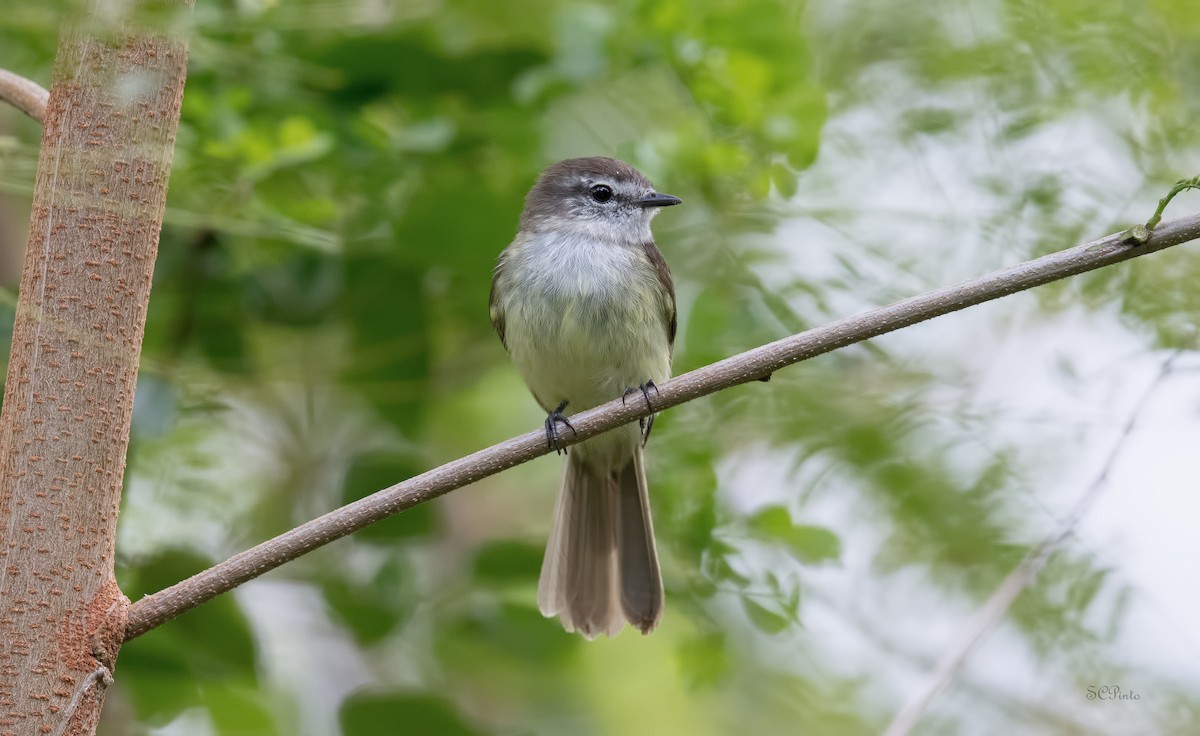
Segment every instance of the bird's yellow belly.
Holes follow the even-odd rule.
[[[543,409],[550,411],[566,400],[565,414],[570,415],[623,396],[625,391],[651,381],[662,383],[670,376],[670,349],[660,307],[635,297],[601,304],[584,297],[556,304],[539,304],[537,298],[529,298],[524,308],[511,309],[507,315],[507,343],[515,365]],[[618,467],[627,461],[639,437],[637,425],[631,425],[580,444],[576,450],[580,458],[607,467]],[[643,401],[640,392],[629,400]]]

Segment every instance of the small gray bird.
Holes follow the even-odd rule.
[[[650,222],[660,207],[682,203],[678,197],[659,193],[641,173],[628,164],[610,158],[592,157],[565,160],[546,169],[528,194],[516,237],[500,256],[494,273],[490,303],[491,321],[534,398],[547,412],[546,439],[556,450],[559,433],[573,429],[563,411],[579,412],[617,398],[635,395],[649,404],[654,385],[669,378],[676,323],[675,296],[671,274],[651,235]],[[538,603],[543,616],[559,616],[566,630],[579,632],[588,638],[619,633],[626,620],[645,634],[656,628],[663,609],[663,591],[653,532],[642,449],[654,417],[641,428],[632,424],[587,440],[570,449],[539,581]]]

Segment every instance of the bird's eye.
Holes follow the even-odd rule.
[[[597,202],[602,203],[607,202],[613,198],[613,190],[608,185],[598,184],[591,187],[590,192],[592,198]]]

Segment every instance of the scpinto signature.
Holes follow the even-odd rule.
[[[1117,685],[1089,685],[1086,690],[1086,699],[1091,700],[1114,701],[1133,701],[1140,700],[1140,695],[1135,691],[1125,689]]]

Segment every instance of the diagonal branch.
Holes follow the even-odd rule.
[[[664,383],[655,395],[654,411],[660,411],[724,389],[763,378],[792,364],[942,315],[1040,285],[1174,246],[1200,237],[1200,214],[1161,224],[1147,237],[1133,239],[1125,234],[1115,234],[953,286],[848,317],[702,367]],[[125,637],[128,641],[201,604],[310,551],[403,510],[549,452],[543,432],[538,429],[451,462],[335,510],[236,555],[173,586],[136,602],[130,609]],[[576,431],[563,444],[573,444],[650,414],[644,402],[614,401],[570,417]]]
[[[0,101],[7,102],[41,123],[44,122],[49,92],[36,83],[7,70],[0,69]]]
[[[1176,351],[1162,365],[1157,376],[1141,397],[1122,429],[1100,472],[1075,504],[1057,531],[1034,547],[993,593],[977,614],[966,635],[940,659],[921,691],[899,711],[885,732],[883,736],[907,736],[919,722],[936,697],[947,688],[979,645],[999,624],[1022,592],[1035,583],[1038,575],[1052,556],[1067,539],[1099,496],[1150,398],[1168,376],[1182,351]]]

